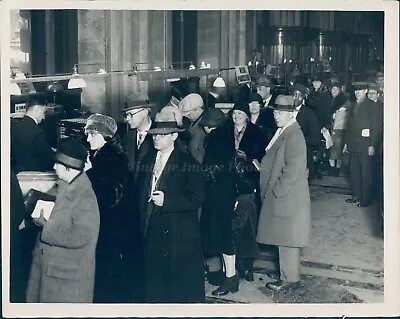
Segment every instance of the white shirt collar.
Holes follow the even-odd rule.
[[[264,99],[265,105],[264,103],[265,106],[269,105],[269,103],[272,97],[272,95],[270,95],[265,101]]]

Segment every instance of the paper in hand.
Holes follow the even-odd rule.
[[[48,220],[51,214],[52,210],[54,206],[54,202],[50,201],[38,200],[34,209],[31,215],[34,218],[39,218],[41,210],[43,210],[43,215],[46,220]]]
[[[326,145],[326,149],[328,149],[333,146],[333,142],[330,134],[328,130],[326,130],[322,132],[324,139],[325,137]]]

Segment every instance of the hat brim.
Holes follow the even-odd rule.
[[[149,130],[148,129],[147,133],[152,135],[159,134],[164,134],[177,133],[185,131],[185,129],[181,128],[153,128]]]
[[[291,112],[295,112],[296,110],[296,108],[288,108],[288,106],[284,105],[269,105],[265,108],[268,108],[274,110],[284,111]]]
[[[126,112],[131,110],[142,109],[151,109],[155,107],[157,105],[153,104],[141,104],[139,105],[132,105],[121,110],[121,112]]]

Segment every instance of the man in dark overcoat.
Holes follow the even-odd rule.
[[[373,160],[379,146],[382,132],[382,112],[378,112],[378,107],[376,103],[367,98],[368,86],[368,82],[355,82],[353,84],[356,101],[348,108],[348,118],[344,150],[344,152],[350,152],[350,165],[352,184],[352,197],[345,201],[349,203],[357,203],[358,208],[368,206],[372,203],[373,174],[374,164]]]
[[[126,152],[129,163],[129,169],[133,176],[136,174],[134,169],[139,166],[141,161],[148,151],[154,149],[151,136],[146,133],[150,128],[152,124],[152,119],[149,112],[156,106],[154,104],[150,104],[147,100],[132,100],[135,98],[129,97],[125,107],[122,111],[129,128],[128,132],[124,136],[122,140],[122,144]]]
[[[296,120],[300,126],[304,136],[306,142],[307,150],[307,166],[309,170],[309,180],[313,179],[316,174],[316,168],[313,162],[313,151],[317,148],[320,141],[321,135],[319,123],[317,116],[314,110],[306,104],[307,95],[309,94],[309,90],[305,86],[301,84],[295,84],[289,88],[290,93],[294,98],[294,102],[296,106],[295,114]]]
[[[271,92],[272,84],[273,86],[271,79],[265,76],[261,76],[256,82],[257,93],[260,95],[263,101],[262,106],[263,107],[262,111],[263,124],[266,128],[267,138],[267,144],[274,134],[277,128],[276,124],[274,120],[273,113],[271,109],[266,107],[274,103],[274,99]]]
[[[190,122],[189,126],[185,133],[188,135],[187,139],[187,145],[186,145],[188,153],[201,164],[203,162],[204,154],[204,142],[206,134],[203,128],[199,124],[202,118],[204,110],[204,105],[202,97],[196,93],[191,93],[182,99],[179,104],[179,108],[183,116],[187,118]]]
[[[199,164],[190,156],[174,145],[179,133],[183,130],[176,125],[183,119],[178,108],[163,108],[156,117],[152,127],[147,133],[152,135],[156,152],[148,153],[141,163],[139,178],[141,185],[138,189],[138,199],[141,221],[142,236],[144,248],[144,301],[151,303],[191,303],[204,302],[204,274],[202,249],[198,216],[196,211],[201,207],[204,197],[204,185],[203,176]]]
[[[50,171],[53,169],[54,159],[54,153],[47,139],[45,132],[39,125],[45,117],[46,110],[46,106],[36,100],[32,99],[26,103],[26,113],[23,118],[16,118],[11,120],[11,166],[15,173],[17,174],[22,171]]]
[[[261,162],[260,175],[260,182],[262,206],[259,218],[257,237],[257,241],[262,244],[275,245],[279,246],[279,259],[280,271],[279,280],[267,284],[268,289],[279,290],[297,287],[300,280],[300,248],[307,244],[311,231],[311,219],[309,190],[306,173],[306,145],[304,137],[294,115],[295,108],[293,97],[281,95],[277,97],[274,112],[274,116],[277,123],[278,129],[266,149],[266,154]]]

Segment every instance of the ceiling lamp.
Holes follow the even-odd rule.
[[[220,73],[219,72],[218,76],[213,83],[213,87],[221,88],[225,88],[226,86],[224,79],[222,78]]]
[[[189,67],[189,70],[195,70],[196,68],[194,64],[192,62]]]
[[[86,81],[78,74],[77,69],[77,65],[75,64],[73,68],[73,72],[72,77],[69,81],[68,84],[68,89],[79,89],[87,87]]]

